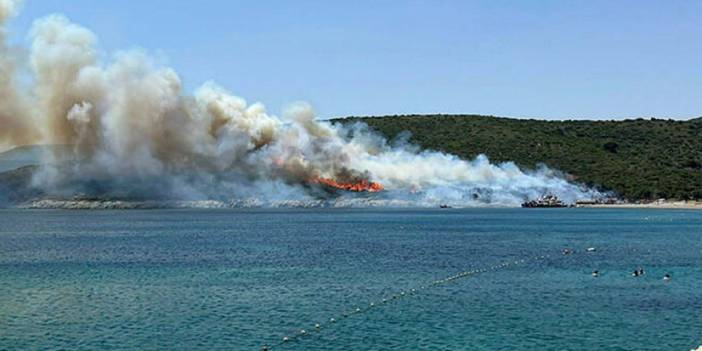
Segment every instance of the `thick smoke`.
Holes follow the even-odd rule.
[[[9,47],[6,41],[7,32],[5,27],[8,20],[15,16],[20,5],[18,0],[0,0],[0,150],[8,146],[28,143],[36,139],[37,135],[31,124],[27,98],[19,92],[19,83],[17,79],[17,62],[19,62],[19,55],[16,51]]]
[[[301,203],[361,206],[368,205],[516,205],[526,199],[552,192],[569,201],[592,194],[566,181],[548,169],[525,173],[512,163],[494,165],[482,156],[470,162],[439,152],[419,152],[412,147],[392,146],[362,125],[342,126],[316,120],[313,109],[305,103],[294,104],[279,118],[268,113],[262,103],[249,104],[213,82],[207,82],[191,96],[184,92],[180,78],[172,69],[160,66],[144,52],[136,50],[117,53],[109,62],[101,62],[95,34],[59,15],[52,15],[35,21],[31,31],[28,70],[33,78],[30,87],[18,84],[18,60],[0,36],[0,124],[0,146],[33,143],[71,145],[74,154],[69,159],[51,160],[35,175],[34,184],[51,196],[66,197],[80,195],[105,199],[223,201],[252,203],[261,205]],[[365,179],[384,184],[386,191],[372,194],[331,194],[315,186],[312,180],[321,178],[350,182]],[[0,0],[0,24],[4,24],[17,10],[17,0]]]

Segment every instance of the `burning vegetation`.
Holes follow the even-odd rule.
[[[366,179],[361,179],[351,182],[340,182],[333,179],[318,177],[313,179],[310,183],[315,184],[320,184],[324,186],[336,189],[341,190],[356,192],[379,192],[385,190],[382,184],[370,181]]]
[[[92,32],[61,15],[51,15],[34,22],[30,37],[32,43],[24,55],[15,55],[16,48],[5,39],[7,21],[19,8],[20,0],[0,0],[0,149],[18,145],[70,145],[66,158],[50,152],[41,162],[41,167],[7,176],[0,175],[0,202],[18,203],[35,198],[49,198],[97,201],[110,200],[166,201],[184,199],[200,201],[219,200],[274,202],[353,203],[364,205],[365,196],[392,204],[396,201],[419,206],[455,202],[474,204],[519,205],[523,200],[545,192],[553,193],[567,200],[595,197],[596,193],[569,182],[547,168],[525,173],[513,163],[492,164],[484,154],[468,161],[449,154],[394,145],[361,124],[348,125],[318,120],[311,106],[303,103],[294,104],[285,110],[285,119],[269,114],[261,103],[250,104],[213,82],[205,83],[189,95],[175,70],[160,65],[141,50],[127,51],[117,55],[103,55]],[[698,163],[688,162],[688,168],[695,172]],[[100,60],[104,57],[115,57],[107,62]]]

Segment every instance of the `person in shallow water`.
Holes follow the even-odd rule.
[[[638,270],[634,270],[632,274],[633,277],[637,277],[639,276],[639,272]]]
[[[641,276],[645,274],[644,269],[640,267],[638,271],[638,274]]]

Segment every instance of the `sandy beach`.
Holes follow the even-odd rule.
[[[579,205],[576,207],[589,208],[637,208],[644,209],[648,208],[653,209],[685,209],[702,210],[702,202],[698,201],[656,201],[649,203],[632,203],[610,204],[585,204]]]

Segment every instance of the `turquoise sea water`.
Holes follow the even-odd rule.
[[[305,328],[309,334],[273,348],[281,350],[688,350],[702,344],[702,212],[652,210],[540,209],[408,210],[258,210],[49,211],[0,210],[0,350],[260,350],[263,345],[273,345]],[[383,298],[462,271],[526,258],[523,264],[467,277],[382,304]],[[358,308],[362,311],[332,324],[328,320]],[[647,275],[634,279],[629,273],[641,265]],[[565,256],[559,253],[564,248],[576,248],[576,254]],[[665,273],[673,275],[670,284],[660,280]],[[589,275],[595,268],[603,273],[598,279]],[[544,260],[530,260],[542,254],[552,255]],[[582,251],[590,246],[598,248],[593,254]]]

